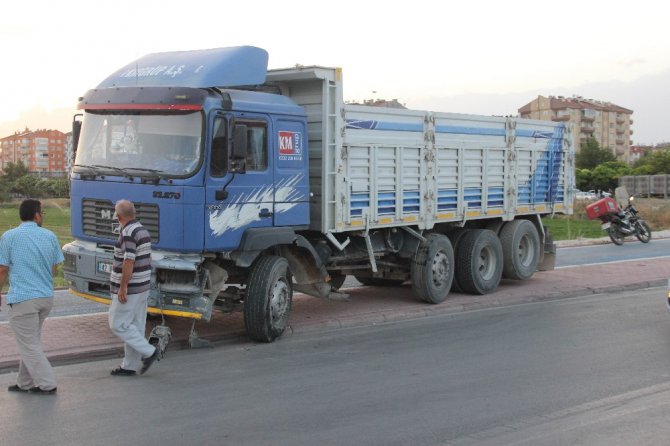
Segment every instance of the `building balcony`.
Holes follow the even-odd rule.
[[[619,145],[623,145],[625,143],[624,139],[617,138],[616,140],[616,144]]]
[[[621,156],[625,154],[625,148],[620,146],[616,148],[616,154],[617,156]]]
[[[618,117],[620,116],[616,117],[616,122],[617,124],[621,124],[625,123],[625,118],[623,117]]]
[[[583,133],[588,133],[592,134],[595,130],[595,128],[591,126],[586,126],[582,125],[579,130]]]
[[[563,115],[559,116],[555,116],[551,118],[553,122],[554,121],[558,121],[556,122],[564,121],[568,121],[570,120],[570,116],[568,115]]]
[[[595,116],[590,116],[585,115],[581,116],[581,121],[586,122],[594,122],[595,120]]]
[[[624,133],[624,129],[618,128],[616,130],[616,134],[619,135],[623,134]]]

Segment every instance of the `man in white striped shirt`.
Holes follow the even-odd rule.
[[[143,375],[158,357],[158,349],[150,344],[145,337],[145,331],[147,311],[147,301],[150,289],[151,271],[151,238],[147,230],[135,219],[136,215],[134,204],[127,200],[119,200],[115,207],[115,214],[122,227],[114,251],[114,262],[110,278],[111,296],[112,300],[109,313],[109,325],[114,334],[124,341],[124,357],[120,367],[111,371],[113,376],[134,376],[138,372]]]

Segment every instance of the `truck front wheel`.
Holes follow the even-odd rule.
[[[454,255],[451,243],[447,237],[441,234],[429,234],[424,242],[420,244],[414,260],[411,265],[411,278],[413,291],[419,300],[435,304],[443,302],[449,294],[454,275]]]
[[[272,342],[283,333],[287,326],[292,300],[292,282],[290,270],[286,259],[276,256],[267,256],[258,260],[252,269],[248,279],[246,296],[244,304],[244,319],[246,330],[251,339],[261,342]]]

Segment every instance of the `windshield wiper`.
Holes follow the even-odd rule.
[[[124,170],[130,170],[137,171],[139,176],[141,173],[145,173],[149,174],[150,178],[157,182],[161,180],[161,179],[165,180],[165,176],[167,172],[159,170],[148,168],[129,167]]]
[[[95,177],[95,176],[99,174],[100,170],[98,167],[92,166],[90,165],[74,164],[73,167],[83,168],[88,169],[91,173],[85,175],[92,175],[94,179]]]
[[[106,169],[121,173],[122,176],[127,178],[133,181],[133,177],[124,168],[120,168],[112,166],[100,165],[92,165],[90,166],[84,166],[87,167],[91,167],[97,169],[102,169],[102,170]]]

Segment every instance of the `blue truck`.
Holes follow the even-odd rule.
[[[135,202],[138,218],[151,234],[153,249],[149,313],[209,321],[214,311],[243,311],[247,333],[255,341],[272,342],[286,329],[294,291],[325,299],[347,298],[341,289],[348,274],[367,286],[399,286],[409,281],[418,300],[433,304],[442,303],[451,291],[480,294],[494,292],[502,277],[526,280],[538,269],[553,269],[554,245],[540,217],[557,213],[572,214],[574,183],[574,143],[572,130],[566,123],[355,105],[344,103],[342,69],[312,66],[267,70],[268,52],[252,46],[149,54],[118,70],[79,99],[73,134],[76,156],[71,175],[72,242],[65,246],[64,274],[74,295],[109,304],[109,278],[114,244],[120,229],[114,217],[114,203],[121,198]]]

